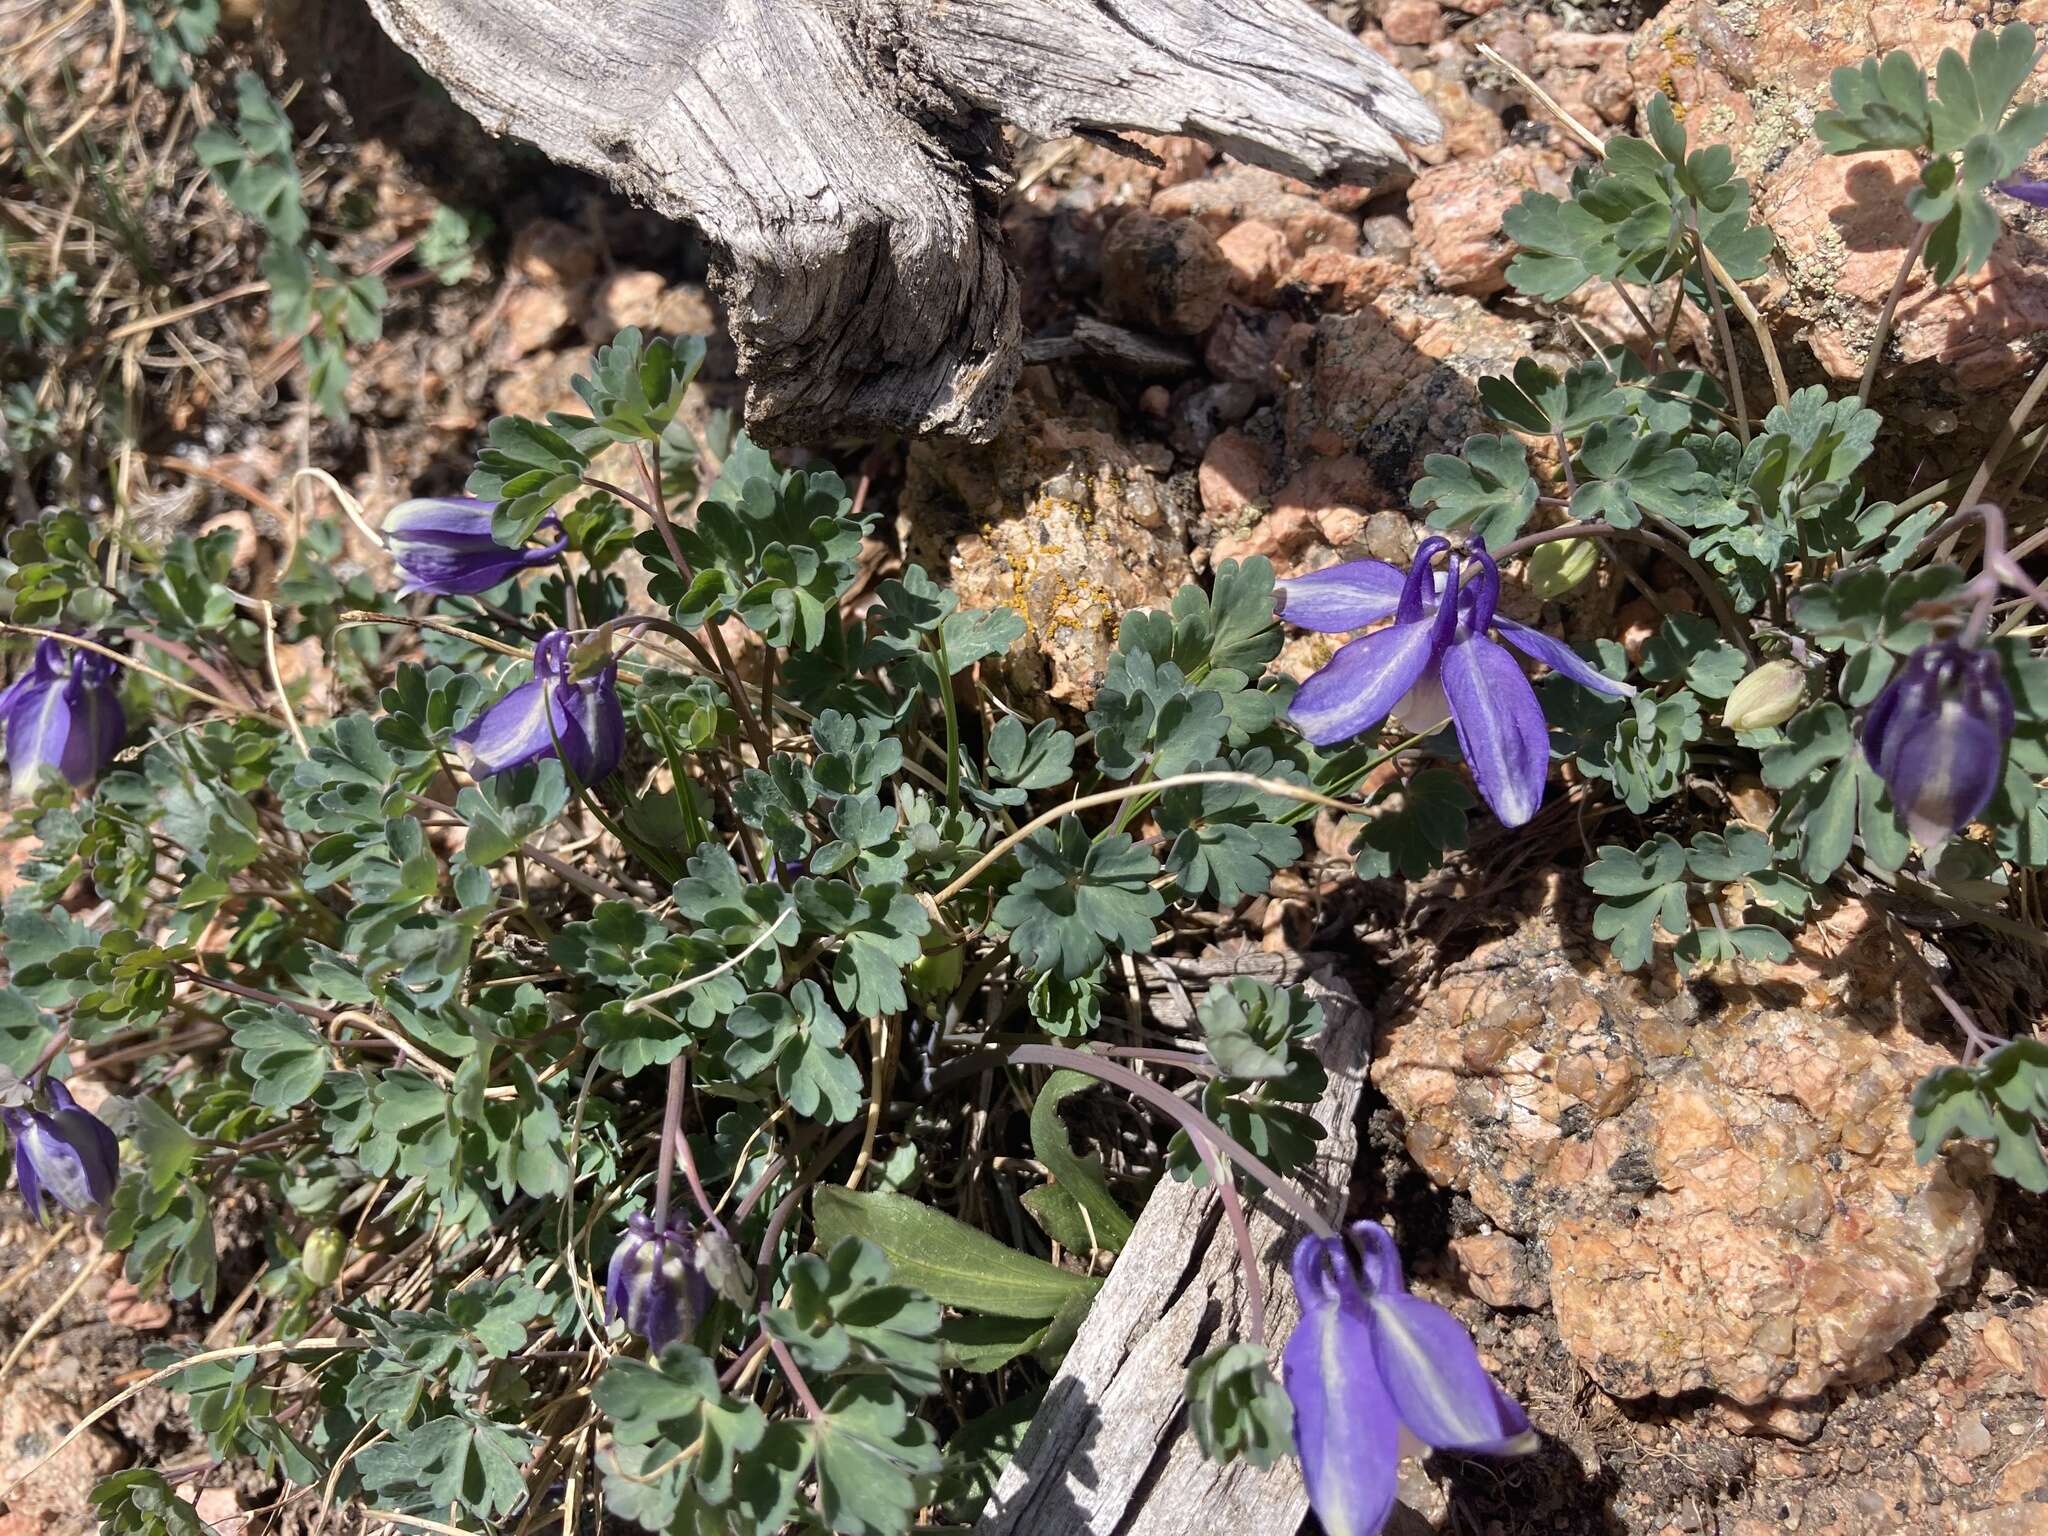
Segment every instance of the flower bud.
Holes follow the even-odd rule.
[[[32,1107],[0,1110],[13,1142],[17,1184],[30,1214],[40,1225],[52,1203],[76,1214],[105,1205],[111,1198],[120,1172],[118,1140],[101,1120],[78,1105],[63,1083],[50,1079],[44,1086],[51,1108],[45,1112]]]
[[[308,1280],[317,1286],[325,1287],[333,1284],[340,1274],[347,1251],[347,1241],[341,1232],[332,1226],[323,1226],[308,1234],[299,1258],[299,1268]]]
[[[944,949],[922,953],[909,967],[906,977],[906,986],[912,996],[929,1005],[949,998],[959,985],[963,972],[963,948],[956,943]]]
[[[441,594],[473,594],[490,590],[525,568],[550,562],[567,547],[566,536],[543,548],[521,549],[500,544],[491,532],[494,503],[469,497],[417,498],[399,504],[385,517],[380,532],[395,563],[406,578],[399,595],[421,592]]]
[[[1725,704],[1722,723],[1726,728],[1738,732],[1760,730],[1782,724],[1797,712],[1804,695],[1806,682],[1804,670],[1789,659],[1777,659],[1762,664],[1742,679],[1731,692]]]
[[[109,766],[127,729],[117,695],[116,664],[105,657],[46,638],[39,643],[29,670],[0,694],[0,725],[5,729],[7,762],[17,790],[32,792],[40,782],[59,777],[74,786],[85,786]]]
[[[635,1212],[628,1220],[628,1234],[614,1251],[608,1270],[606,1292],[607,1315],[610,1320],[623,1320],[631,1331],[644,1337],[654,1353],[692,1332],[708,1308],[709,1289],[698,1262],[694,1234],[679,1222],[659,1231],[645,1212]]]
[[[1582,538],[1555,540],[1538,546],[1530,552],[1525,568],[1524,584],[1533,595],[1545,601],[1553,600],[1567,594],[1590,577],[1598,563],[1598,552],[1593,540]]]
[[[1907,659],[1873,704],[1862,725],[1862,750],[1885,784],[1912,837],[1932,851],[1981,813],[1997,789],[2015,710],[1996,654],[1948,640],[1924,645]]]

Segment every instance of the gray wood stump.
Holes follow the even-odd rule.
[[[1227,1339],[1246,1336],[1247,1299],[1234,1244],[1214,1191],[1167,1179],[1152,1194],[975,1530],[981,1536],[1290,1536],[1307,1512],[1307,1495],[1292,1457],[1262,1472],[1241,1461],[1221,1467],[1205,1458],[1187,1422],[1182,1388],[1188,1363]],[[1332,976],[1310,973],[1297,984],[1324,1009],[1326,1024],[1319,1051],[1330,1081],[1313,1113],[1328,1133],[1300,1181],[1322,1212],[1341,1219],[1358,1147],[1355,1120],[1370,1051],[1372,1020],[1348,986]],[[1285,1264],[1301,1228],[1276,1205],[1258,1200],[1248,1214],[1266,1293],[1268,1346],[1277,1351],[1299,1318]],[[1281,972],[1280,957],[1259,957]]]
[[[766,441],[814,440],[844,426],[992,436],[1019,366],[1018,293],[997,220],[1012,175],[1005,125],[1042,138],[1079,134],[1113,142],[1119,130],[1195,134],[1242,159],[1315,182],[1370,182],[1406,162],[1398,139],[1433,143],[1440,131],[1434,112],[1390,64],[1300,0],[369,0],[383,27],[489,129],[528,140],[558,161],[595,171],[670,217],[695,219],[709,240],[748,392],[749,427]]]

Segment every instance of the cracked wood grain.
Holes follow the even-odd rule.
[[[1246,1296],[1234,1246],[1214,1192],[1167,1179],[1152,1193],[1016,1454],[988,1501],[974,1536],[1288,1536],[1308,1509],[1306,1495],[1291,1457],[1262,1472],[1240,1461],[1223,1468],[1205,1459],[1189,1428],[1182,1394],[1187,1364],[1226,1339],[1245,1333]],[[1327,971],[1253,955],[1249,965],[1208,967],[1210,976],[1250,973],[1294,984],[1321,1004],[1327,1024],[1319,1048],[1330,1081],[1313,1113],[1328,1133],[1298,1182],[1332,1221],[1341,1218],[1358,1148],[1355,1121],[1370,1049],[1371,1018],[1347,985]],[[1250,1224],[1267,1294],[1268,1346],[1276,1351],[1298,1319],[1285,1264],[1300,1227],[1271,1201],[1253,1202]],[[1162,998],[1156,1011],[1172,1020],[1173,1005]]]
[[[1368,182],[1407,162],[1400,141],[1433,142],[1440,132],[1434,113],[1395,68],[1302,0],[554,0],[369,0],[382,26],[491,131],[530,141],[556,160],[595,172],[670,217],[695,219],[709,241],[748,391],[748,426],[766,442],[813,440],[847,427],[992,436],[1020,365],[1018,289],[998,220],[1012,172],[1006,125],[1043,138],[1077,133],[1108,142],[1125,130],[1201,135],[1240,158],[1314,182]]]

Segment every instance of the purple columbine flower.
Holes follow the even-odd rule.
[[[2037,207],[2048,208],[2048,181],[2016,177],[1994,182],[1995,189],[2016,199]]]
[[[2014,707],[1996,654],[1951,640],[1930,643],[1913,652],[1875,700],[1861,727],[1862,750],[1886,785],[1913,838],[1926,849],[1936,849],[1983,811],[1999,785],[2006,745],[2013,731]]]
[[[7,761],[17,788],[32,789],[39,780],[55,773],[74,786],[86,786],[111,763],[127,728],[117,695],[117,665],[105,657],[46,638],[39,643],[29,671],[0,693],[0,726],[5,729]]]
[[[76,1214],[105,1205],[113,1194],[119,1171],[118,1141],[113,1132],[95,1116],[79,1106],[63,1083],[47,1079],[43,1088],[51,1108],[10,1107],[0,1111],[13,1142],[17,1185],[31,1215],[40,1225],[52,1203]]]
[[[624,716],[617,694],[617,663],[607,659],[593,675],[574,679],[574,636],[559,629],[542,637],[535,649],[532,679],[509,692],[453,737],[466,766],[475,777],[487,777],[557,755],[557,742],[565,766],[583,785],[594,785],[611,774],[622,759],[625,740]]]
[[[1348,632],[1393,617],[1394,624],[1352,640],[1299,686],[1288,715],[1307,740],[1319,746],[1341,742],[1376,727],[1391,716],[1408,732],[1427,730],[1449,717],[1482,796],[1504,826],[1527,823],[1539,806],[1548,767],[1549,733],[1533,688],[1513,658],[1488,632],[1588,689],[1620,697],[1636,690],[1601,674],[1559,640],[1495,613],[1500,587],[1499,568],[1480,542],[1470,546],[1470,570],[1455,553],[1442,574],[1431,571],[1431,560],[1451,545],[1441,537],[1425,540],[1408,572],[1376,559],[1357,560],[1278,582],[1280,615],[1290,624],[1317,632]]]
[[[449,595],[480,593],[498,585],[521,570],[550,562],[568,546],[565,534],[544,548],[513,548],[497,542],[492,533],[493,502],[468,497],[416,498],[395,506],[382,522],[381,533],[387,548],[406,579],[398,595],[422,592]],[[559,521],[547,520],[559,530]]]
[[[694,1234],[681,1222],[659,1231],[648,1213],[636,1212],[628,1218],[628,1234],[614,1250],[607,1272],[606,1303],[608,1320],[624,1320],[629,1330],[644,1337],[656,1355],[672,1342],[691,1333],[708,1308],[711,1291],[699,1265]]]
[[[1472,1454],[1524,1454],[1538,1443],[1524,1411],[1502,1392],[1483,1368],[1471,1337],[1450,1312],[1406,1293],[1398,1250],[1380,1225],[1361,1220],[1345,1236],[1303,1238],[1292,1256],[1292,1274],[1303,1315],[1282,1352],[1283,1379],[1294,1410],[1298,1454],[1314,1511],[1328,1536],[1372,1536],[1381,1530],[1395,1501],[1402,1429],[1430,1447]]]

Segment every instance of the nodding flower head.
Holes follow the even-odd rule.
[[[1379,560],[1356,560],[1278,582],[1281,618],[1306,630],[1342,633],[1391,619],[1393,623],[1349,642],[1298,688],[1288,716],[1307,739],[1318,746],[1338,743],[1378,727],[1390,717],[1410,733],[1451,721],[1482,796],[1503,824],[1516,827],[1530,820],[1540,803],[1548,765],[1548,730],[1533,687],[1500,640],[1589,689],[1620,697],[1635,690],[1598,672],[1562,642],[1496,613],[1501,580],[1496,562],[1477,541],[1463,558],[1453,553],[1441,574],[1432,569],[1433,558],[1450,550],[1448,539],[1426,539],[1407,572]]]
[[[644,1337],[654,1354],[692,1332],[707,1309],[711,1292],[699,1264],[695,1236],[686,1225],[677,1222],[658,1230],[649,1214],[636,1211],[628,1220],[628,1232],[614,1252],[607,1272],[606,1303],[608,1319],[624,1321],[629,1330]]]
[[[1474,1454],[1522,1454],[1538,1444],[1526,1415],[1489,1377],[1466,1330],[1447,1310],[1406,1294],[1398,1250],[1383,1227],[1359,1221],[1343,1235],[1303,1238],[1290,1262],[1302,1316],[1282,1352],[1283,1381],[1294,1409],[1297,1450],[1313,1508],[1327,1536],[1373,1536],[1382,1529],[1395,1499],[1403,1429],[1430,1447]]]
[[[49,1108],[9,1107],[0,1112],[13,1144],[17,1185],[31,1216],[40,1224],[53,1204],[77,1215],[107,1204],[114,1192],[119,1170],[118,1142],[113,1132],[95,1116],[80,1106],[62,1082],[47,1080],[42,1086]]]
[[[1995,189],[2018,200],[2037,207],[2048,208],[2048,180],[2013,177],[1993,183]]]
[[[105,657],[46,637],[39,643],[28,671],[0,694],[0,726],[5,732],[7,761],[16,789],[32,791],[38,784],[56,777],[81,788],[109,767],[127,729],[117,694],[117,665]]]
[[[421,592],[449,595],[481,593],[493,588],[523,569],[547,563],[567,549],[566,534],[542,548],[515,548],[497,542],[492,531],[493,502],[467,497],[409,499],[393,508],[382,523],[381,536],[405,579],[399,595]]]
[[[532,678],[487,708],[475,721],[455,734],[454,742],[473,776],[486,777],[559,755],[566,769],[582,784],[593,785],[613,773],[623,756],[625,737],[623,710],[617,695],[617,663],[606,659],[592,675],[577,677],[574,636],[558,629],[541,638],[535,649]]]
[[[1996,791],[2014,722],[2014,706],[1996,653],[1964,646],[1954,639],[1928,643],[1909,656],[1872,705],[1862,725],[1861,744],[1866,757],[1883,780],[1912,837],[1924,847],[1935,850],[1982,812]]]

